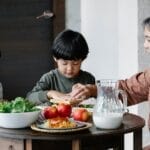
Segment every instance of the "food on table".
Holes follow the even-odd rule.
[[[64,100],[51,99],[50,98],[50,102],[54,103],[55,104],[63,103],[68,104],[70,104],[70,101]]]
[[[78,107],[87,108],[93,108],[94,107],[93,104],[79,104]]]
[[[72,113],[72,116],[74,120],[83,121],[88,121],[90,117],[90,114],[87,109],[83,108],[79,108],[75,109]]]
[[[72,110],[72,106],[70,104],[60,103],[59,105],[58,103],[57,109],[60,117],[70,117]]]
[[[26,112],[30,112],[34,111],[39,110],[34,104],[26,99],[25,99],[21,97],[17,97],[13,100],[9,101],[4,100],[0,102],[0,113],[17,113]]]
[[[56,107],[57,106],[50,106],[46,107],[43,111],[43,114],[46,119],[53,118],[58,116],[58,111]]]
[[[52,105],[45,108],[44,109],[42,113],[46,119],[54,118],[59,116],[60,117],[70,117],[71,115],[72,110],[72,106],[69,104],[64,103],[60,103],[56,105]]]
[[[31,102],[26,99],[25,99],[21,97],[16,97],[15,99],[10,101],[6,100],[4,100],[0,101],[0,127],[7,128],[23,128],[28,127],[38,119],[40,113],[40,109],[36,108],[36,106]]]
[[[77,122],[75,121],[88,121],[90,117],[90,113],[86,109],[82,108],[80,108],[73,110],[71,104],[61,103],[53,105],[52,105],[45,108],[42,113],[45,118],[44,122],[42,123],[44,128],[72,128],[77,127]]]
[[[74,105],[78,104],[84,100],[82,99],[76,99],[64,100],[50,99],[50,102],[56,104],[63,103],[67,104]]]
[[[47,119],[44,124],[44,127],[47,128],[73,128],[77,126],[76,122],[71,120],[67,117],[57,117],[55,118]]]
[[[94,98],[90,98],[86,100],[85,100],[80,103],[79,103],[78,107],[89,108],[93,108],[96,102],[96,99]]]

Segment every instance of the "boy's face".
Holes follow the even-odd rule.
[[[68,78],[72,78],[77,76],[80,70],[81,65],[82,61],[83,60],[70,60],[58,59],[54,58],[57,64],[58,69],[61,74]]]
[[[146,26],[144,30],[144,47],[146,51],[150,53],[150,27],[148,27]]]

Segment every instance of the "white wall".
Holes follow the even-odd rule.
[[[134,74],[138,71],[138,11],[137,0],[122,0],[120,1],[118,0],[118,41],[118,50],[119,54],[118,57],[119,61],[118,62],[119,66],[118,71],[119,78],[125,78],[129,77]]]
[[[93,0],[95,1],[87,0],[81,0],[81,31],[85,36],[88,42],[90,49],[90,53],[88,59],[84,63],[83,68],[91,72],[95,75],[97,79],[104,78],[126,78],[137,72],[138,68],[137,39],[137,25],[138,21],[137,16],[137,0],[121,0],[123,1],[115,0],[112,1],[108,0]]]
[[[118,0],[109,1],[111,0],[93,0],[95,1],[87,0],[82,0],[81,3],[81,31],[85,36],[88,42],[90,50],[90,53],[87,60],[84,63],[83,68],[93,73],[97,79],[104,78],[118,78],[118,27],[117,22],[118,24],[118,19],[117,15],[118,13],[117,4]]]
[[[65,24],[66,28],[68,28],[76,31],[80,31],[81,27],[81,11],[80,13],[81,7],[80,0],[66,0],[66,10],[65,8],[66,12],[65,11],[66,15],[66,21],[65,19],[66,25]]]

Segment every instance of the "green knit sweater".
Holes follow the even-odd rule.
[[[58,70],[59,69],[54,69],[49,72],[44,74],[41,78],[36,84],[33,88],[27,95],[27,99],[28,99],[33,102],[37,104],[39,104],[44,103],[48,101],[47,94],[48,90],[55,90],[63,93],[67,93],[71,92],[72,88],[73,85],[77,83],[86,84],[95,84],[95,77],[91,74],[85,71],[80,70],[80,72],[78,76],[74,78],[67,78],[61,74]]]

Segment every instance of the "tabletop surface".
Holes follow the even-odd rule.
[[[133,132],[139,129],[144,127],[145,123],[144,119],[138,116],[133,114],[128,113],[124,115],[124,116],[122,125],[117,129],[110,130],[98,129],[93,125],[93,126],[88,129],[82,131],[66,133],[56,133],[58,134],[52,133],[47,133],[35,131],[30,128],[18,129],[12,129],[0,128],[0,137],[8,138],[21,139],[31,139],[36,140],[34,139],[49,140],[68,140],[79,139],[83,139],[95,137],[106,136],[114,135],[118,135],[126,133]]]

